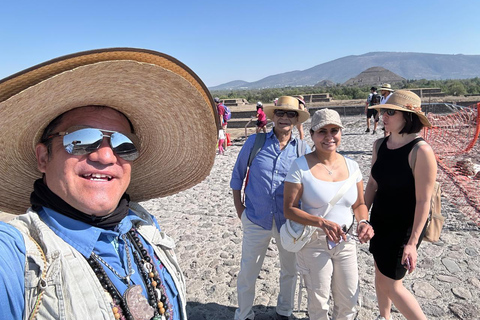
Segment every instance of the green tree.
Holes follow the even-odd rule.
[[[465,95],[467,92],[464,85],[459,81],[458,80],[454,80],[448,85],[446,91],[445,91],[447,94],[456,96]]]

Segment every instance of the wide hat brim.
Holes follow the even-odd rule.
[[[368,108],[369,109],[378,109],[376,110],[384,109],[388,109],[397,110],[405,112],[410,112],[416,114],[419,118],[422,124],[427,127],[431,127],[432,126],[430,122],[426,116],[421,110],[421,99],[414,93],[408,90],[397,90],[391,95],[386,104],[375,105]]]
[[[376,91],[387,91],[394,92],[394,90],[390,88],[381,88]]]
[[[0,172],[4,181],[0,186],[0,210],[16,214],[24,213],[30,205],[30,194],[33,190],[33,182],[42,176],[37,167],[34,148],[46,126],[59,115],[75,108],[90,105],[108,106],[121,112],[130,120],[141,143],[139,158],[133,162],[131,180],[127,192],[133,201],[142,201],[174,194],[198,184],[209,174],[214,162],[219,123],[217,109],[207,88],[194,72],[177,60],[167,55],[153,51],[129,48],[113,48],[78,53],[52,60],[19,73],[0,81],[0,126],[2,130],[0,137]]]
[[[298,123],[302,123],[309,119],[310,115],[309,112],[298,108],[299,107],[287,106],[279,106],[269,105],[264,107],[264,112],[267,117],[272,120],[273,120],[275,110],[279,110],[294,111],[298,112]]]

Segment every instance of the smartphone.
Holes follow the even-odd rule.
[[[404,267],[409,271],[407,272],[411,272],[411,265],[410,260],[407,256],[407,259],[405,260]]]
[[[343,238],[340,238],[339,242],[335,242],[328,239],[328,237],[326,237],[327,244],[327,248],[330,250],[331,250],[343,241]]]

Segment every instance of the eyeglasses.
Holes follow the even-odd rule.
[[[281,118],[282,117],[286,114],[288,118],[293,118],[298,116],[298,112],[294,111],[288,111],[276,109],[275,111],[274,109],[274,113],[276,116]]]
[[[68,129],[64,132],[53,133],[45,139],[48,140],[58,136],[63,136],[63,145],[67,153],[74,155],[85,155],[94,152],[100,148],[104,137],[110,138],[109,143],[113,151],[121,158],[128,161],[132,161],[138,158],[139,154],[138,147],[140,143],[138,138],[136,135],[129,133],[122,133],[108,130],[79,126],[75,126]]]
[[[396,110],[390,109],[380,109],[380,113],[383,115],[385,113],[387,113],[388,116],[393,116],[396,112]]]
[[[341,226],[343,233],[347,236],[347,240],[353,239],[354,241],[359,242],[358,235],[350,232],[352,228],[354,223],[352,221],[352,223],[348,229],[347,229],[346,225],[343,225]],[[330,251],[331,250],[335,247],[342,242],[343,242],[343,238],[340,238],[339,242],[335,243],[335,242],[329,240],[327,235],[326,239],[327,243],[327,247]]]

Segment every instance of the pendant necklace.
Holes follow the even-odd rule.
[[[125,277],[122,276],[110,265],[102,258],[96,254],[97,253],[92,252],[92,256],[98,261],[99,261],[104,265],[110,270],[112,271],[114,275],[127,284],[127,286],[130,286],[130,278],[134,273],[131,262],[130,253],[129,247],[127,242],[126,241],[125,235],[123,235],[122,238],[125,243],[125,249],[127,256],[127,261],[128,275],[127,273]]]
[[[124,278],[110,265],[102,258],[96,254],[92,252],[91,258],[89,259],[89,263],[93,266],[94,262],[97,262],[97,267],[94,271],[98,270],[98,267],[101,268],[100,262],[115,274],[118,278],[126,283],[128,287],[124,293],[123,299],[117,299],[121,296],[118,291],[111,282],[105,272],[102,270],[104,274],[102,280],[106,280],[108,279],[106,287],[112,291],[113,286],[115,293],[113,294],[118,302],[119,302],[124,312],[125,319],[130,320],[151,320],[156,314],[155,310],[143,294],[143,288],[139,285],[132,285],[130,278],[134,273],[131,261],[129,246],[125,234],[121,236],[125,244],[125,249],[127,256],[127,261],[128,273]],[[117,307],[113,307],[114,314],[118,313],[120,317],[122,316]],[[135,253],[134,251],[134,257],[136,258]],[[109,281],[110,287],[108,284]]]
[[[320,162],[320,165],[321,163],[326,170],[327,170],[329,175],[332,175],[333,173],[333,171],[328,169],[326,165]]]

